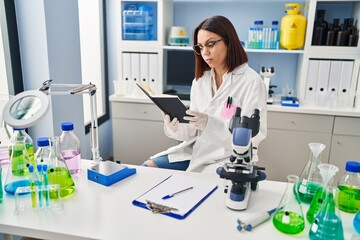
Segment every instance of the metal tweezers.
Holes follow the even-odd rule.
[[[146,201],[146,206],[151,212],[155,214],[158,213],[169,213],[173,211],[178,211],[178,209],[171,207],[163,205],[147,200]]]

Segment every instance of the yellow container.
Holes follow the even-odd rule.
[[[280,45],[284,48],[290,50],[298,49],[303,47],[304,45],[306,25],[306,18],[301,14],[303,13],[299,9],[305,7],[297,3],[289,3],[285,5],[287,15],[284,16],[281,21],[280,38]]]

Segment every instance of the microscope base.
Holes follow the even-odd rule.
[[[251,183],[246,183],[246,189],[244,199],[240,201],[237,201],[233,200],[230,198],[231,190],[229,189],[227,194],[226,201],[225,203],[227,207],[233,210],[244,210],[247,208],[250,196],[251,191],[250,184]]]

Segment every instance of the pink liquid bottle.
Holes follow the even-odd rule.
[[[80,165],[81,161],[80,146],[80,142],[77,136],[73,133],[74,128],[74,124],[71,122],[63,122],[61,125],[62,133],[60,137],[60,142],[61,154],[65,160],[67,166],[71,174],[74,174],[79,172],[81,167]]]

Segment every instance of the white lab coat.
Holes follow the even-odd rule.
[[[168,133],[164,125],[165,134],[170,137],[177,140],[182,141],[182,143],[157,154],[149,158],[152,158],[168,154],[170,162],[175,162],[187,160],[191,160],[187,171],[204,172],[215,173],[217,168],[223,165],[224,161],[228,160],[232,152],[232,136],[229,130],[229,126],[230,118],[224,117],[223,113],[228,97],[232,97],[232,103],[242,108],[242,116],[251,116],[256,108],[260,110],[260,129],[258,134],[252,140],[253,146],[258,147],[259,143],[266,137],[267,125],[267,96],[266,87],[260,75],[246,64],[244,64],[223,76],[223,83],[217,91],[216,89],[213,70],[205,72],[203,76],[197,81],[193,79],[190,98],[190,109],[196,111],[203,112],[208,114],[208,119],[207,124],[203,132],[198,131],[193,125],[180,123],[177,131],[173,134]],[[256,155],[254,159],[258,159]]]

